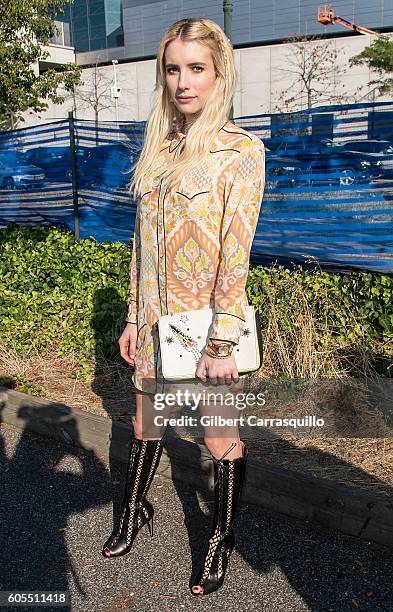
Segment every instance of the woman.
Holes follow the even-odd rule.
[[[219,26],[209,19],[183,19],[173,24],[162,38],[158,51],[155,96],[147,127],[144,147],[134,172],[132,189],[138,203],[130,277],[130,298],[125,330],[119,340],[121,356],[135,368],[133,379],[136,389],[136,413],[119,531],[104,544],[103,555],[109,558],[127,554],[138,532],[146,523],[153,534],[153,508],[146,496],[162,453],[164,432],[141,420],[147,403],[151,403],[162,382],[159,359],[159,343],[156,323],[162,315],[194,309],[213,307],[214,316],[207,342],[196,369],[195,379],[229,385],[240,380],[232,349],[238,342],[243,328],[245,307],[248,303],[245,292],[250,252],[264,190],[264,146],[259,138],[228,121],[236,80],[233,51],[229,41]],[[245,474],[246,448],[237,431],[228,435],[213,436],[205,434],[205,442],[214,460],[215,503],[212,530],[203,565],[191,591],[196,597],[213,592],[222,585],[234,541],[232,525]]]

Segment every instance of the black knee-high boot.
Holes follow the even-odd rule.
[[[116,535],[109,538],[103,546],[102,553],[106,558],[113,558],[127,554],[131,549],[134,539],[142,527],[147,524],[151,537],[153,533],[153,520],[154,510],[152,504],[145,498],[159,463],[163,449],[163,440],[148,440],[144,441],[136,438],[133,433],[128,463],[125,488],[119,529]]]
[[[214,592],[222,586],[227,568],[229,559],[234,547],[235,540],[232,526],[244,482],[248,449],[244,443],[243,456],[233,460],[225,460],[224,457],[234,448],[235,442],[226,452],[220,460],[213,457],[214,467],[214,494],[215,498],[213,523],[207,551],[205,555],[204,564],[190,590],[194,596],[201,596]],[[196,593],[192,591],[193,586],[202,586],[203,592]]]

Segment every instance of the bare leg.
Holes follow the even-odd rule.
[[[136,415],[132,418],[133,422],[135,437],[141,440],[161,440],[164,434],[166,427],[157,425],[154,424],[154,418],[158,413],[154,407],[153,401],[154,395],[140,393],[136,391]]]
[[[243,452],[244,444],[239,437],[223,438],[222,437],[218,438],[205,437],[204,441],[207,447],[210,452],[215,458],[220,459],[224,454],[234,443],[236,444],[231,451],[226,454],[225,459],[232,460],[243,456]]]
[[[220,459],[227,450],[235,443],[236,445],[224,458],[232,460],[242,456],[243,446],[239,436],[239,429],[237,423],[240,414],[235,405],[226,405],[217,400],[217,404],[207,402],[199,403],[199,410],[201,417],[209,418],[209,424],[204,425],[204,441],[209,451],[215,458]],[[215,424],[214,419],[219,417],[221,420],[219,424]]]

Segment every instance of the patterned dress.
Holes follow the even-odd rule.
[[[230,340],[237,344],[244,324],[244,310],[248,303],[245,288],[249,265],[249,255],[259,215],[265,183],[264,144],[258,137],[228,121],[218,132],[207,160],[183,178],[177,188],[163,189],[160,176],[168,163],[178,153],[184,134],[177,132],[169,135],[163,143],[154,173],[145,179],[142,196],[138,202],[130,274],[130,292],[127,320],[137,323],[138,332],[133,380],[136,390],[154,394],[162,389],[162,376],[159,357],[159,341],[156,323],[161,316],[193,309],[214,308],[214,315],[209,337]]]

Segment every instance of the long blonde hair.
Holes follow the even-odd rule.
[[[182,19],[171,25],[161,40],[157,53],[156,70],[156,82],[153,101],[145,132],[144,144],[138,161],[133,168],[134,172],[130,187],[131,192],[137,198],[142,195],[142,185],[143,177],[151,173],[163,142],[171,132],[174,120],[179,124],[185,116],[177,110],[170,97],[165,78],[165,52],[167,44],[176,39],[197,41],[207,45],[211,49],[216,75],[216,82],[212,93],[198,116],[189,129],[183,142],[180,154],[162,174],[163,184],[177,184],[181,177],[203,160],[209,150],[215,134],[228,120],[237,78],[232,45],[220,27],[211,19]]]

